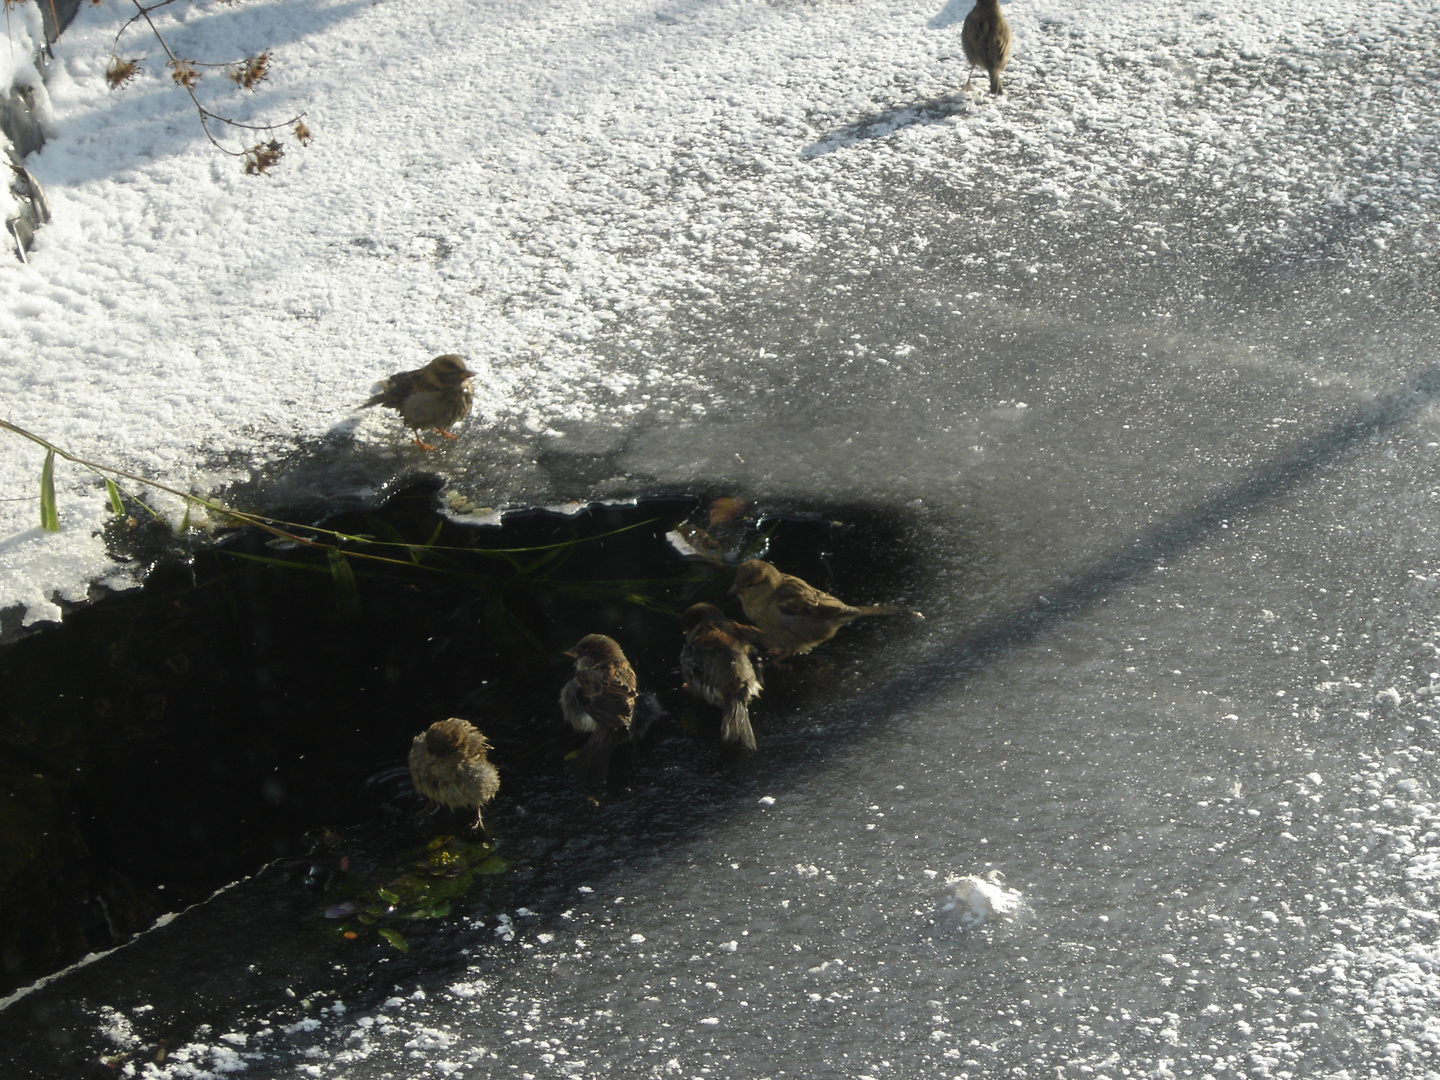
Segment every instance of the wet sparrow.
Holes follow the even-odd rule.
[[[475,815],[470,831],[484,831],[481,810],[497,793],[500,781],[498,772],[487,756],[490,745],[484,735],[465,720],[452,718],[436,722],[413,740],[409,758],[411,777],[416,790],[433,802],[453,810],[473,810]]]
[[[362,408],[380,405],[400,411],[405,424],[416,431],[415,443],[424,449],[435,450],[434,446],[423,441],[418,434],[421,429],[433,429],[444,438],[457,438],[447,428],[465,417],[470,411],[473,400],[473,389],[469,381],[477,373],[468,370],[462,357],[452,354],[444,354],[433,359],[423,368],[393,375],[386,379],[378,392],[363,404]]]
[[[579,756],[580,771],[590,780],[603,784],[608,772],[610,758],[615,746],[630,739],[638,693],[636,675],[617,642],[605,635],[589,634],[564,653],[575,659],[575,674],[562,690],[560,700],[563,717],[576,731],[590,736]]]
[[[761,631],[770,647],[779,651],[779,659],[808,652],[817,645],[832,638],[843,625],[862,616],[900,614],[905,610],[891,604],[851,606],[795,577],[781,572],[767,562],[755,559],[741,563],[729,592],[739,597],[746,616]]]
[[[665,536],[682,558],[704,565],[707,572],[714,566],[740,560],[742,552],[759,550],[758,530],[754,517],[748,513],[745,501],[734,497],[721,497],[713,500],[705,510],[693,513]]]
[[[755,627],[732,621],[714,604],[698,603],[688,608],[684,615],[686,630],[680,660],[685,689],[698,698],[722,709],[722,741],[737,742],[753,751],[756,745],[747,705],[761,693],[762,685],[752,657],[757,646],[765,648],[765,638]]]
[[[962,46],[970,68],[970,75],[961,92],[968,92],[973,80],[973,68],[978,65],[988,71],[991,93],[1003,94],[1001,74],[1007,66],[1012,47],[1011,30],[1000,9],[999,0],[976,0],[975,6],[964,20],[962,31]]]

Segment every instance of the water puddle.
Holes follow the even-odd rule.
[[[655,497],[618,504],[508,513],[499,527],[463,524],[441,515],[436,484],[422,480],[378,507],[329,519],[322,528],[395,545],[339,544],[381,556],[334,565],[332,552],[245,529],[153,572],[144,588],[106,598],[69,614],[61,626],[0,648],[0,685],[5,685],[3,787],[12,793],[0,822],[3,989],[13,989],[106,948],[268,866],[235,923],[238,947],[271,925],[323,970],[341,947],[389,962],[426,945],[425,923],[445,921],[457,897],[525,878],[528,897],[551,875],[564,890],[566,861],[625,830],[628,816],[645,815],[647,830],[722,779],[715,760],[744,755],[720,744],[718,711],[692,701],[679,687],[680,612],[699,600],[727,605],[731,569],[688,552],[712,534],[729,559],[760,552],[825,588],[838,569],[855,595],[893,593],[905,572],[904,524],[892,511],[828,507],[825,513],[748,511],[711,530],[711,496]],[[588,790],[567,762],[581,741],[561,722],[556,698],[571,665],[562,651],[590,631],[619,638],[662,713],[641,745],[617,762],[608,789]],[[454,715],[471,720],[489,736],[502,777],[502,792],[487,814],[497,843],[453,836],[464,824],[443,814],[424,818],[404,765],[411,737],[435,720]],[[823,693],[823,676],[800,673],[771,687],[753,711],[762,754],[779,735],[778,719],[806,692]],[[685,797],[615,798],[626,787],[675,788]],[[873,619],[846,634],[895,634]]]

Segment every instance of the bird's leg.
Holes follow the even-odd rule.
[[[970,90],[973,82],[974,66],[972,63],[967,70],[967,80],[961,89],[961,93],[968,93]]]
[[[458,436],[446,430],[437,428],[435,430],[441,437],[452,440],[458,440]]]
[[[424,450],[433,452],[438,449],[436,446],[425,442],[417,435],[413,440],[416,445]]]

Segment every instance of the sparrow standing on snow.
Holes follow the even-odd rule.
[[[497,793],[500,781],[498,772],[487,756],[490,745],[484,735],[465,720],[452,718],[436,722],[413,740],[409,758],[410,772],[415,789],[435,803],[453,810],[474,810],[475,816],[470,831],[484,831],[481,810]]]
[[[421,429],[433,429],[444,438],[453,439],[458,438],[446,429],[466,416],[470,411],[473,400],[473,390],[469,380],[477,374],[467,368],[463,358],[454,354],[444,354],[434,358],[423,368],[393,375],[384,381],[380,390],[360,407],[380,405],[400,411],[405,424],[417,432],[414,441],[421,448],[434,451],[436,447],[423,441],[418,434]]]
[[[606,635],[590,634],[580,639],[565,655],[575,658],[575,674],[562,690],[559,701],[564,717],[576,731],[591,736],[580,752],[580,768],[585,777],[602,784],[606,777],[612,752],[616,745],[630,738],[638,692],[637,677],[618,643]]]
[[[980,65],[988,72],[991,92],[995,94],[1003,94],[1001,74],[1007,66],[1012,46],[1011,30],[1000,9],[998,0],[976,0],[975,6],[965,18],[962,29],[962,46],[971,71],[961,92],[968,92],[973,80],[973,68]]]
[[[755,750],[756,743],[749,716],[748,703],[760,695],[762,685],[752,658],[756,646],[765,647],[765,638],[756,627],[731,621],[716,605],[698,602],[685,611],[686,634],[680,660],[685,689],[695,696],[722,709],[722,742],[738,742],[747,749]]]
[[[832,638],[843,625],[862,616],[898,614],[905,610],[891,604],[851,606],[791,575],[784,574],[767,562],[753,558],[739,567],[729,592],[739,597],[746,616],[761,631],[770,647],[779,651],[778,660],[804,653]]]

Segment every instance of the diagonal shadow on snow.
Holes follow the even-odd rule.
[[[815,158],[861,142],[884,138],[909,126],[943,124],[952,117],[964,113],[968,104],[966,96],[958,91],[950,93],[900,106],[894,106],[866,115],[822,137],[804,148],[800,153],[802,159]]]
[[[992,616],[941,649],[931,652],[919,667],[929,669],[898,680],[910,691],[919,692],[961,679],[996,656],[1026,644],[1057,623],[1077,617],[1096,602],[1188,548],[1218,533],[1226,522],[1253,513],[1313,478],[1317,472],[1360,444],[1409,419],[1424,406],[1440,397],[1440,366],[1426,370],[1260,468],[1253,475],[1218,492],[1133,538],[1129,543],[1077,569],[1065,579],[1046,587],[1035,599],[1012,610]]]

